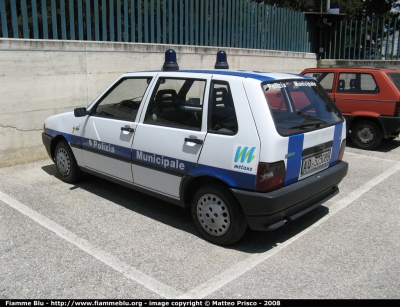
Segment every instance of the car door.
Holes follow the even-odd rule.
[[[385,93],[385,89],[379,87],[377,82],[372,74],[367,72],[363,73],[357,71],[353,72],[349,71],[350,72],[341,72],[338,77],[339,83],[343,84],[343,87],[338,87],[335,98],[335,102],[344,115],[347,116],[351,115],[354,111],[362,111],[375,113],[375,116],[379,115],[381,111],[382,103],[387,101]]]
[[[315,72],[308,72],[303,75],[307,76],[312,77],[316,79],[324,89],[328,92],[331,97],[332,99],[333,97],[332,93],[334,92],[334,82],[335,76],[334,72],[328,71],[321,71]]]
[[[81,136],[82,146],[82,153],[85,167],[89,170],[122,180],[129,182],[133,181],[131,166],[131,152],[132,142],[137,124],[136,120],[139,116],[142,106],[142,102],[146,97],[148,88],[153,76],[150,74],[142,76],[123,77],[110,88],[89,110],[89,114],[84,122]]]
[[[340,91],[345,88],[344,81],[342,80],[335,80],[337,79],[337,75],[338,74],[333,71],[326,70],[326,71],[319,70],[317,71],[313,71],[305,73],[304,75],[307,76],[315,78],[320,84],[327,92],[334,102],[336,102],[336,94]]]
[[[206,135],[206,129],[204,124],[207,96],[205,94],[208,89],[210,76],[203,74],[189,74],[160,73],[154,90],[137,126],[133,143],[132,158],[132,168],[135,184],[173,198],[178,198],[181,179],[190,169],[196,166]]]

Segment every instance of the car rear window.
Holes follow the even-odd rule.
[[[397,88],[399,91],[400,89],[400,73],[387,73],[387,74],[391,80]]]
[[[312,80],[299,79],[295,80],[268,82],[262,84],[263,89],[268,103],[273,116],[276,128],[279,133],[284,136],[302,133],[312,130],[320,129],[343,121],[342,114],[322,87],[316,81]]]

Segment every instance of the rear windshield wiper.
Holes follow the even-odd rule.
[[[315,119],[315,117],[311,115],[303,113],[304,112],[298,111],[297,114],[307,119]]]
[[[289,128],[291,129],[301,128],[312,127],[319,128],[321,124],[325,123],[321,120],[314,120],[316,121],[311,121],[305,122],[302,124],[295,126]]]

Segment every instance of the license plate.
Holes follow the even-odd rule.
[[[328,167],[330,160],[331,153],[331,149],[328,149],[328,150],[318,153],[314,155],[303,158],[302,160],[301,175],[303,176],[317,171]]]

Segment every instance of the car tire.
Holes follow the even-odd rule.
[[[81,172],[72,151],[69,145],[66,141],[62,140],[56,144],[54,157],[56,166],[61,176],[61,180],[68,183],[73,183],[79,180],[81,175]]]
[[[193,220],[200,233],[210,242],[220,245],[229,245],[238,241],[244,234],[247,228],[247,222],[244,214],[239,204],[232,194],[225,188],[219,185],[213,186],[207,185],[198,189],[192,199],[191,211]]]
[[[357,147],[361,149],[371,150],[375,148],[381,144],[383,134],[381,129],[378,125],[371,121],[367,120],[363,120],[354,124],[351,130],[351,137],[353,144]]]

